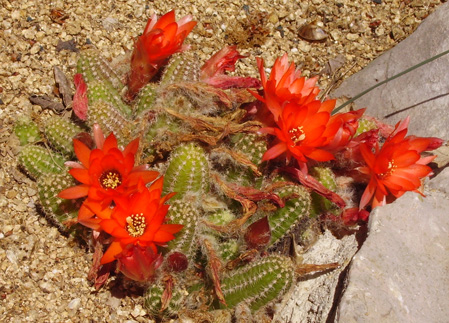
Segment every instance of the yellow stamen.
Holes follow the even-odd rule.
[[[114,189],[118,187],[122,183],[121,179],[121,175],[118,171],[114,170],[109,170],[101,175],[99,180],[101,185],[104,189]]]
[[[295,128],[291,129],[288,131],[291,136],[290,138],[294,143],[295,144],[291,146],[293,147],[299,142],[305,139],[306,137],[305,132],[304,134],[303,127],[302,126]]]
[[[379,174],[380,179],[381,178],[384,178],[389,176],[392,175],[397,167],[394,160],[390,160],[392,161],[389,161],[387,171],[384,173]]]
[[[143,235],[145,231],[146,226],[146,221],[144,216],[143,213],[139,213],[141,214],[133,214],[125,219],[127,223],[126,229],[131,237],[138,237]]]

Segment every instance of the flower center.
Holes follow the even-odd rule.
[[[305,139],[306,137],[305,132],[304,134],[303,127],[301,126],[289,130],[290,137],[294,144],[294,145],[291,146],[293,147],[299,142]]]
[[[383,173],[379,174],[379,177],[384,178],[389,176],[392,175],[397,167],[397,166],[394,161],[395,160],[391,160],[390,162],[389,160],[387,171]]]
[[[127,224],[126,229],[131,237],[138,237],[143,235],[145,231],[146,226],[146,221],[144,216],[143,213],[139,213],[141,214],[131,214],[133,215],[127,217],[126,220]]]
[[[101,175],[99,180],[101,185],[104,189],[114,189],[121,185],[122,181],[121,175],[118,171],[114,170],[110,170],[105,172]]]

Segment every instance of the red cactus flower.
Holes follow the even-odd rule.
[[[268,160],[273,159],[286,152],[288,159],[291,155],[297,159],[303,171],[306,171],[306,163],[309,159],[322,162],[334,159],[334,155],[326,150],[321,148],[330,144],[341,125],[340,123],[328,123],[331,117],[330,114],[335,105],[335,100],[329,100],[322,103],[316,100],[304,105],[300,105],[293,103],[288,103],[284,105],[278,123],[278,127],[272,127],[262,128],[260,131],[277,136],[278,142],[264,154],[263,160]]]
[[[432,161],[436,156],[421,157],[423,151],[434,149],[438,147],[442,144],[442,140],[435,138],[424,138],[412,136],[406,137],[407,132],[408,118],[406,120],[397,124],[395,130],[385,142],[380,149],[378,143],[375,147],[375,153],[372,152],[365,143],[360,143],[360,151],[366,163],[366,166],[357,168],[360,172],[369,176],[369,183],[364,192],[360,202],[359,208],[362,209],[372,200],[372,207],[386,204],[389,201],[399,197],[408,191],[413,191],[422,194],[418,189],[421,185],[421,179],[431,174],[432,170],[426,165]]]
[[[292,62],[289,66],[287,54],[284,54],[281,58],[277,58],[271,71],[269,78],[267,79],[264,69],[263,59],[257,58],[257,62],[265,95],[261,96],[257,93],[251,92],[256,98],[265,103],[267,107],[273,115],[275,121],[277,122],[282,112],[283,104],[286,102],[293,102],[299,105],[306,105],[315,100],[317,95],[319,92],[319,88],[315,86],[317,79],[316,77],[308,79],[301,77],[301,71],[297,70]]]
[[[155,14],[148,20],[146,27],[143,33],[136,41],[131,60],[131,72],[128,81],[128,91],[125,97],[131,101],[141,88],[150,81],[152,77],[156,74],[160,67],[166,64],[168,58],[174,54],[188,49],[189,45],[183,45],[184,40],[197,23],[192,20],[192,16],[188,15],[184,17],[177,22],[175,20],[175,11],[170,11],[159,19]]]
[[[240,54],[237,50],[237,46],[233,46],[226,46],[207,60],[200,70],[200,80],[215,87],[226,89],[231,88],[259,88],[261,84],[257,79],[250,77],[229,76],[224,73],[228,71],[233,72],[235,69],[235,64],[238,59],[246,57],[246,56]]]
[[[143,247],[139,245],[129,244],[123,250],[120,254],[116,255],[118,270],[131,280],[142,282],[146,282],[155,278],[155,271],[161,266],[163,258],[161,254],[156,255],[151,247]]]
[[[163,178],[161,177],[147,189],[143,181],[139,182],[138,191],[130,196],[126,197],[121,197],[117,196],[114,198],[115,206],[113,209],[108,208],[97,212],[97,216],[101,219],[98,226],[113,237],[113,241],[101,259],[102,264],[108,263],[114,260],[124,249],[128,244],[138,245],[151,248],[156,255],[157,251],[156,245],[165,245],[165,243],[175,238],[173,234],[181,230],[183,226],[176,224],[163,224],[170,205],[164,204],[174,193],[161,197]]]
[[[116,138],[112,132],[106,139],[97,124],[94,127],[94,137],[97,148],[92,150],[78,139],[73,139],[75,153],[80,163],[74,162],[67,162],[66,165],[73,168],[68,172],[82,184],[62,190],[57,196],[66,199],[75,199],[87,196],[91,200],[100,201],[103,207],[108,207],[114,196],[120,195],[129,194],[136,190],[139,179],[143,179],[144,183],[148,183],[154,180],[159,176],[158,172],[148,170],[148,165],[143,165],[134,167],[135,159],[135,155],[138,149],[138,139],[133,140],[123,151],[118,149]]]

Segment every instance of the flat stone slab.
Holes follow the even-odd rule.
[[[354,258],[349,273],[349,282],[343,295],[337,311],[336,322],[346,323],[355,322],[402,322],[415,323],[448,322],[449,318],[449,200],[441,191],[433,190],[424,198],[413,192],[407,193],[392,204],[377,208],[370,215],[368,238]]]
[[[436,136],[442,138],[449,139],[448,115],[449,111],[449,54],[438,59],[381,86],[356,100],[355,104],[357,108],[367,107],[366,113],[381,119],[388,123],[393,125],[407,116],[411,116],[410,133],[420,136]],[[410,67],[449,49],[449,2],[442,5],[433,13],[426,18],[412,35],[373,61],[365,68],[344,81],[340,87],[330,95],[335,98],[345,96],[351,98],[374,85],[405,70]]]

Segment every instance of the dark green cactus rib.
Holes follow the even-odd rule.
[[[26,171],[33,178],[37,179],[43,175],[48,174],[55,174],[62,173],[65,169],[64,165],[65,159],[60,155],[53,153],[49,150],[45,148],[40,146],[31,145],[23,148],[19,156],[19,163]]]
[[[18,119],[14,127],[14,133],[18,138],[20,142],[20,145],[24,146],[25,145],[34,143],[38,141],[43,140],[39,130],[38,125],[34,122],[29,117],[25,116],[18,117]]]
[[[169,160],[169,165],[166,171],[164,181],[164,191],[166,194],[170,192],[177,192],[173,199],[178,199],[184,197],[187,193],[192,194],[199,194],[201,195],[207,193],[209,189],[209,164],[204,151],[201,147],[192,142],[187,144],[183,144],[177,147],[172,153]]]
[[[169,63],[163,73],[160,83],[162,86],[174,83],[187,82],[193,82],[198,81],[199,77],[199,69],[194,59],[189,59],[180,55],[176,55],[171,58]]]
[[[70,158],[74,154],[73,143],[73,138],[84,130],[69,120],[56,116],[52,116],[45,124],[45,134],[52,147],[66,156]]]
[[[167,216],[169,220],[168,223],[179,224],[183,225],[182,230],[176,234],[176,239],[172,240],[168,242],[168,247],[170,251],[177,251],[183,253],[191,260],[197,247],[194,241],[196,230],[197,232],[198,224],[201,215],[199,209],[194,207],[191,203],[180,200],[176,201],[170,202],[170,208]]]
[[[289,258],[278,255],[271,255],[266,257],[256,260],[234,271],[225,274],[221,280],[221,286],[226,302],[227,307],[232,308],[238,304],[243,302],[254,312],[283,296],[290,288],[294,281],[294,267],[292,262]],[[221,305],[222,309],[226,306]]]
[[[169,302],[167,307],[165,310],[161,311],[162,304],[161,300],[164,289],[164,285],[162,281],[157,281],[149,287],[145,293],[144,298],[144,308],[154,317],[168,317],[177,314],[181,306],[185,299],[186,291],[178,286],[175,286],[172,291],[172,297]]]
[[[49,174],[42,176],[37,180],[40,204],[46,216],[50,219],[52,223],[58,226],[62,230],[64,231],[68,228],[64,226],[63,222],[69,219],[76,218],[81,202],[76,200],[68,200],[57,197],[57,194],[64,189],[76,185],[74,178],[67,173],[60,174]]]
[[[288,196],[296,196],[285,201],[285,206],[269,214],[268,219],[271,232],[271,238],[269,244],[269,246],[273,245],[283,238],[298,224],[309,217],[311,208],[311,198],[309,192],[302,186],[296,185],[294,186],[287,186],[276,191],[280,198],[284,198]]]

